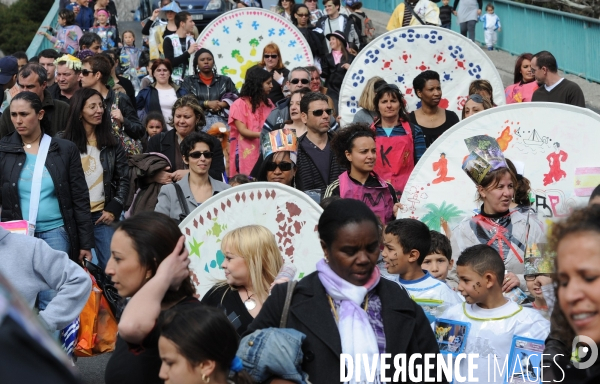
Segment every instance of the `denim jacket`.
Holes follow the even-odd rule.
[[[283,328],[269,328],[258,330],[244,337],[241,341],[236,355],[242,360],[244,368],[255,382],[263,382],[275,376],[299,384],[309,384],[308,379],[308,375],[302,371],[301,366],[303,360],[302,343],[306,337],[303,333],[293,329]]]

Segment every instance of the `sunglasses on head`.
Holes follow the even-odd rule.
[[[376,93],[378,93],[382,91],[383,90],[395,90],[399,92],[400,92],[399,87],[394,84],[383,84],[376,89]]]
[[[277,59],[278,57],[278,55],[276,54],[264,54],[264,58],[267,59],[271,58],[273,59]]]
[[[312,112],[313,115],[318,117],[323,115],[324,111],[327,115],[331,116],[333,112],[333,109],[329,108],[328,109],[324,109],[314,110]]]
[[[292,84],[299,84],[297,83],[308,84],[310,81],[307,79],[299,79],[295,78],[297,79],[293,79],[289,82]]]
[[[266,165],[266,169],[268,172],[272,172],[276,170],[278,168],[283,172],[292,170],[293,166],[293,163],[289,162],[283,162],[277,163],[271,162]]]
[[[94,73],[94,71],[92,70],[82,69],[81,72],[82,75],[86,77],[89,75]]]
[[[205,158],[206,159],[211,159],[213,156],[213,152],[205,151],[207,152],[203,152],[195,151],[197,152],[193,152],[189,153],[189,157],[194,159],[198,159],[202,157],[203,155]]]
[[[473,95],[469,95],[468,99],[472,100],[477,103],[482,104],[484,100],[482,96],[478,94],[471,94]]]

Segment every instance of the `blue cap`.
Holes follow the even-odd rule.
[[[357,3],[361,1],[359,0],[346,0],[345,3],[346,6],[352,6]]]
[[[3,85],[8,83],[12,78],[12,77],[18,73],[18,63],[16,58],[12,56],[8,56],[0,59],[0,84]]]

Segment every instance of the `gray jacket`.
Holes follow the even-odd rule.
[[[38,293],[45,290],[57,290],[57,295],[44,310],[39,313],[38,317],[44,327],[49,331],[62,330],[79,316],[89,297],[91,290],[91,279],[82,268],[72,261],[66,253],[52,249],[44,240],[24,235],[12,233],[0,227],[0,247],[2,255],[2,261],[0,265],[0,273],[7,277],[31,308],[33,309]]]
[[[183,213],[174,184],[167,184],[161,187],[158,197],[158,201],[156,206],[155,211],[168,215],[173,219],[179,222],[181,219],[180,215]],[[181,188],[186,199],[190,213],[200,205],[195,199],[191,191],[189,183],[189,175],[176,182]],[[209,180],[212,187],[212,194],[213,196],[231,187],[230,186],[209,176]]]

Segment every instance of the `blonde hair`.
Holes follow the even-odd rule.
[[[376,107],[374,101],[376,93],[374,87],[375,89],[375,83],[379,81],[384,81],[384,79],[378,76],[375,76],[368,80],[358,102],[358,106],[369,111],[376,111]]]
[[[249,271],[249,277],[255,294],[261,303],[264,303],[269,294],[270,285],[272,284],[284,263],[273,233],[265,227],[260,225],[248,225],[233,230],[227,233],[222,240],[221,249],[224,254],[226,248],[235,253],[244,259]]]

